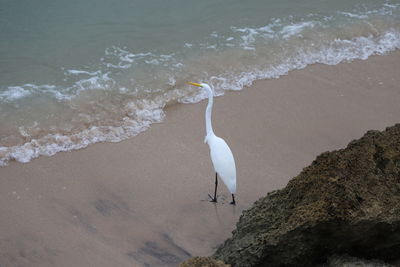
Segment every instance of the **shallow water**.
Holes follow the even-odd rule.
[[[365,59],[374,54],[382,54],[400,47],[400,2],[377,0],[327,1],[305,0],[264,1],[260,0],[247,2],[219,0],[191,1],[175,0],[166,2],[161,0],[147,1],[142,0],[110,2],[105,0],[65,1],[18,1],[0,0],[0,165],[6,165],[10,159],[26,162],[41,155],[53,155],[58,152],[82,148],[97,142],[116,142],[144,131],[153,123],[161,121],[164,116],[163,109],[166,105],[199,101],[205,97],[204,93],[187,85],[185,81],[206,82],[212,84],[216,95],[221,95],[226,90],[241,90],[257,79],[276,78],[294,69],[298,69],[314,63],[336,64],[355,59]]]

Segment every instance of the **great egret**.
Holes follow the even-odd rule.
[[[225,140],[215,135],[213,131],[212,125],[211,118],[213,103],[213,91],[208,84],[202,83],[201,84],[189,82],[189,84],[199,87],[203,89],[207,92],[209,101],[205,112],[206,134],[204,141],[205,143],[209,144],[211,160],[213,164],[216,173],[215,180],[215,186],[214,199],[210,196],[213,202],[217,202],[217,196],[218,174],[223,181],[232,195],[232,200],[231,204],[235,205],[235,200],[234,195],[236,192],[236,172],[235,161],[231,150],[225,141]]]

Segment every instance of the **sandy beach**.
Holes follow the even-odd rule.
[[[139,135],[119,143],[96,144],[82,150],[58,154],[52,157],[41,157],[26,164],[11,162],[9,166],[0,169],[0,266],[174,266],[191,256],[211,254],[219,244],[229,237],[241,212],[266,193],[283,187],[319,154],[325,151],[343,148],[353,139],[358,138],[370,129],[381,130],[400,121],[400,52],[396,51],[384,56],[374,56],[365,61],[360,60],[335,66],[313,65],[278,79],[260,81],[242,91],[228,93],[224,96],[215,98],[213,120],[214,132],[227,141],[235,155],[238,175],[237,206],[229,205],[230,193],[220,182],[218,204],[210,203],[208,197],[214,190],[214,175],[207,145],[203,143],[205,131],[204,118],[205,100],[198,104],[176,105],[167,108],[165,120]]]

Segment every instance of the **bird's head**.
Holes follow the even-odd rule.
[[[210,86],[208,84],[204,83],[198,83],[188,82],[188,84],[198,87],[199,87],[206,90],[210,92],[212,92],[212,90]]]

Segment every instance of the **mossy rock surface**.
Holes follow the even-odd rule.
[[[366,259],[373,258],[388,260],[400,257],[400,123],[383,131],[369,131],[361,138],[352,142],[344,149],[324,153],[318,156],[312,164],[291,180],[285,188],[271,193],[257,201],[251,208],[243,213],[231,238],[218,248],[213,257],[235,266],[308,266],[324,262],[332,254],[345,254]]]

